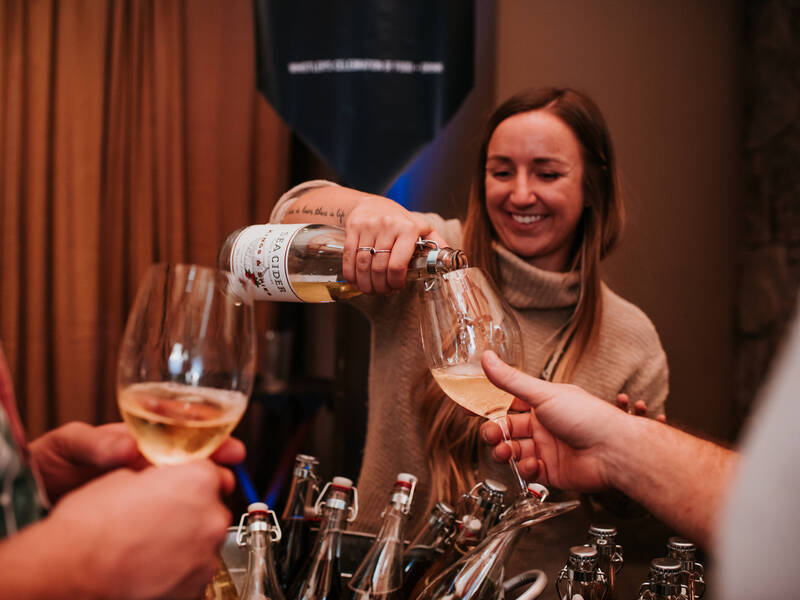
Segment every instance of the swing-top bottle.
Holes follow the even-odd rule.
[[[346,281],[343,276],[342,265],[345,231],[338,227],[320,224],[265,224],[245,227],[230,234],[221,247],[218,258],[218,268],[250,280],[255,286],[254,298],[263,300],[318,303],[344,300],[361,294],[360,290]],[[459,250],[441,248],[434,241],[420,240],[408,266],[407,281],[419,280],[467,266],[466,256]],[[364,248],[360,251],[376,253],[374,248]]]
[[[275,569],[272,544],[281,540],[281,531],[274,512],[264,503],[253,503],[249,505],[247,514],[242,516],[237,535],[237,544],[248,547],[248,566],[239,600],[285,600]]]
[[[383,522],[380,530],[374,542],[353,575],[348,584],[353,600],[380,600],[399,599],[403,581],[402,560],[405,538],[404,533],[418,477],[407,473],[399,473],[394,484],[389,503],[382,516]]]

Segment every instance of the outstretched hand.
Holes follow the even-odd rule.
[[[594,491],[611,487],[611,480],[606,450],[608,442],[627,422],[627,415],[611,405],[573,385],[550,383],[527,375],[505,364],[492,352],[485,352],[482,359],[483,369],[493,384],[514,395],[532,409],[529,413],[512,414],[508,416],[510,435],[514,440],[510,444],[504,443],[499,426],[491,422],[484,423],[481,430],[483,439],[494,447],[493,456],[498,462],[507,462],[513,452],[523,476],[536,479],[547,485],[569,490]]]
[[[51,500],[56,501],[64,494],[112,470],[123,467],[139,470],[150,464],[140,453],[125,423],[115,423],[94,427],[85,423],[72,422],[51,431],[30,443],[29,448]],[[238,440],[230,438],[210,457],[216,462],[222,464],[233,464],[242,461],[245,454],[244,445]],[[222,474],[224,491],[232,491],[234,483],[232,475],[228,472]]]

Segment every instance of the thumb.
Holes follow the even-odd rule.
[[[485,373],[491,382],[496,386],[514,395],[534,408],[537,408],[551,397],[550,384],[537,378],[528,375],[510,366],[504,362],[492,351],[485,351],[482,356],[481,363]]]

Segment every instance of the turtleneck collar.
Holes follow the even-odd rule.
[[[572,307],[576,305],[579,297],[580,280],[577,272],[566,273],[543,270],[532,265],[497,242],[493,242],[493,248],[497,255],[503,295],[512,307],[519,309],[554,309]]]

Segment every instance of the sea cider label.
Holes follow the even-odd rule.
[[[233,248],[231,266],[233,273],[237,276],[249,279],[256,287],[255,298],[261,300],[284,301],[296,301],[300,300],[291,285],[288,275],[288,252],[296,233],[308,225],[304,224],[267,224],[247,227],[241,232]]]

